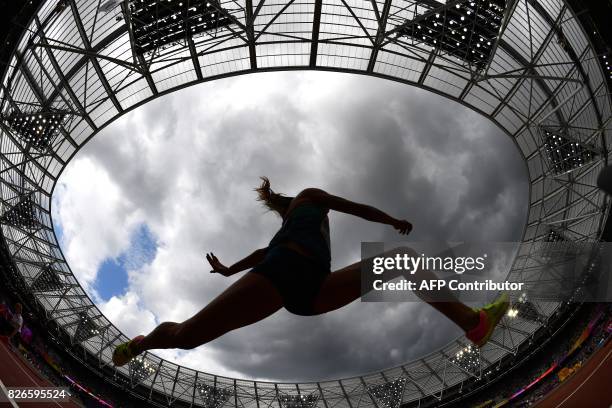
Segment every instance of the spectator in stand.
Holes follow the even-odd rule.
[[[13,329],[10,323],[10,313],[6,304],[4,300],[0,304],[0,335],[7,336],[12,333]]]
[[[19,344],[19,337],[21,333],[21,330],[23,326],[22,307],[21,303],[15,303],[15,311],[12,315],[10,319],[10,324],[13,329],[9,336],[16,346]]]

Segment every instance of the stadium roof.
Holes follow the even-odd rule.
[[[127,338],[100,312],[76,280],[60,249],[51,218],[51,195],[62,170],[87,141],[119,116],[161,95],[198,83],[250,72],[305,69],[327,70],[369,75],[427,89],[473,109],[496,123],[517,144],[528,169],[530,185],[529,208],[521,246],[508,279],[522,281],[543,279],[537,258],[546,242],[599,241],[610,205],[595,184],[596,176],[608,159],[610,107],[608,58],[592,42],[573,10],[563,0],[285,0],[237,1],[65,0],[42,2],[17,37],[0,88],[0,188],[2,236],[16,271],[51,321],[55,321],[100,369],[110,369],[112,349]],[[125,367],[111,369],[145,398],[157,392],[168,400],[215,408],[227,404],[255,407],[280,403],[280,407],[394,407],[430,397],[443,398],[447,389],[480,376],[482,371],[516,351],[550,320],[560,303],[535,298],[514,319],[506,319],[480,353],[466,352],[467,342],[463,337],[417,360],[390,369],[351,378],[310,383],[270,383],[227,378],[182,367],[149,353]]]

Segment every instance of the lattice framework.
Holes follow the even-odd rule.
[[[141,12],[136,0],[107,1],[101,9],[97,0],[46,1],[25,31],[0,88],[0,200],[3,210],[2,235],[18,271],[26,280],[49,319],[56,321],[92,356],[100,369],[109,368],[112,348],[127,338],[100,313],[75,279],[62,254],[51,223],[50,198],[60,172],[84,144],[103,127],[127,111],[172,90],[240,73],[288,69],[316,69],[368,74],[428,89],[465,105],[489,118],[514,139],[528,166],[530,183],[529,212],[521,246],[508,279],[541,278],[541,249],[553,232],[567,243],[598,240],[610,206],[595,185],[596,175],[607,159],[611,110],[605,71],[607,59],[596,55],[574,14],[562,0],[513,0],[491,2],[503,9],[492,30],[473,26],[465,40],[451,49],[447,29],[457,17],[451,7],[473,7],[467,1],[353,0],[223,1],[210,3],[219,15],[207,11],[196,14],[185,5],[165,10],[192,29],[175,35],[171,25],[157,24],[149,35],[146,16],[159,20],[160,12]],[[178,401],[211,408],[226,406],[254,408],[266,406],[315,403],[319,407],[375,407],[410,403],[433,397],[443,399],[449,389],[474,381],[517,351],[551,320],[559,304],[530,298],[523,315],[503,319],[491,342],[469,364],[456,356],[468,346],[462,338],[418,360],[368,376],[304,384],[278,384],[225,378],[179,366],[148,353],[135,363],[114,372],[131,387],[149,399],[153,392],[163,394],[168,404]],[[25,133],[16,118],[34,114],[61,112],[62,118],[40,136]],[[559,167],[547,144],[546,130],[559,136],[578,160]],[[442,30],[417,40],[418,25]],[[487,52],[471,60],[469,54],[483,42]],[[61,288],[46,269],[49,264],[61,277]],[[201,16],[206,24],[216,21],[214,30],[196,24]],[[586,158],[581,148],[593,153]]]

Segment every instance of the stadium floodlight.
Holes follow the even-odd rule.
[[[401,377],[396,380],[379,385],[374,386],[367,388],[370,394],[378,403],[386,408],[399,408],[401,403],[406,383],[406,378]]]
[[[482,70],[487,64],[492,54],[500,29],[506,6],[506,0],[473,0],[460,2],[433,9],[411,20],[407,21],[397,28],[396,34],[399,38],[403,36],[411,38],[414,44],[425,44],[467,62],[476,70]],[[431,7],[426,4],[420,4],[419,7]]]
[[[78,322],[73,339],[74,344],[82,343],[88,339],[96,336],[100,333],[99,328],[89,316],[86,312],[81,312],[78,316]]]
[[[218,408],[224,405],[229,399],[233,393],[230,389],[224,388],[218,388],[206,384],[200,383],[196,385],[198,393],[203,400],[204,406],[207,408]]]
[[[546,237],[545,241],[549,243],[564,242],[568,240],[561,233],[556,230],[551,228],[549,232]]]
[[[561,175],[572,171],[581,167],[594,159],[597,155],[594,148],[586,144],[575,140],[563,132],[540,126],[539,128],[547,158],[549,165],[549,170],[556,175]]]
[[[511,309],[508,309],[507,314],[508,317],[513,318],[517,317],[519,313],[517,309],[513,308],[509,308]]]
[[[16,204],[12,206],[8,202],[4,205],[10,207],[0,217],[0,222],[4,224],[27,229],[30,230],[36,230],[40,225],[40,221],[35,206],[33,198],[33,193],[27,193],[16,197]]]
[[[540,256],[547,260],[554,260],[558,262],[567,260],[568,258],[576,255],[576,250],[575,243],[570,240],[555,228],[551,227],[549,231],[546,235],[542,244],[540,252]]]
[[[297,395],[279,394],[278,398],[281,408],[314,408],[319,400],[319,395],[313,394],[305,395],[301,394]]]
[[[229,25],[233,22],[228,12],[219,6],[215,0],[169,0],[165,1],[151,0],[129,0],[129,21],[133,35],[135,52],[141,55],[162,48],[176,44],[187,39],[187,37],[213,31]]]
[[[138,384],[155,373],[155,369],[151,363],[146,359],[142,356],[138,356],[132,359],[129,363],[129,371],[131,379],[133,384]]]
[[[30,290],[33,292],[51,292],[60,290],[65,287],[65,284],[58,274],[52,269],[50,264],[44,266],[34,280],[30,286]]]
[[[479,376],[481,368],[481,364],[480,351],[478,348],[471,345],[469,345],[456,352],[455,356],[450,359],[451,363],[455,365],[465,371],[477,377]]]
[[[532,302],[528,301],[523,302],[518,304],[515,310],[516,311],[515,315],[509,317],[514,317],[518,316],[525,320],[527,320],[539,323],[543,323],[546,319],[538,311]]]
[[[67,117],[66,113],[49,110],[42,110],[26,113],[14,111],[3,119],[15,133],[15,135],[29,146],[41,152],[46,152],[50,148],[57,137],[61,128],[65,125]]]

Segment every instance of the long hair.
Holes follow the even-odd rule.
[[[270,182],[268,178],[264,176],[260,177],[263,181],[260,187],[256,188],[255,191],[257,192],[258,196],[257,200],[262,202],[268,209],[276,212],[282,217],[285,213],[290,203],[294,197],[289,197],[279,193],[273,191],[270,186]]]

